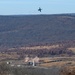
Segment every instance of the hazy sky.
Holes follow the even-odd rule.
[[[14,15],[18,14],[16,15],[23,14],[52,14],[67,13],[75,13],[75,0],[0,0],[0,15],[12,15],[16,14]],[[40,6],[42,9],[43,9],[41,13],[37,11]]]

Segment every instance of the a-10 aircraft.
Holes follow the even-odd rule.
[[[39,7],[38,11],[41,12],[43,10]]]

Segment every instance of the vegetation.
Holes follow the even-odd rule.
[[[71,14],[62,14],[58,15],[25,15],[27,16],[23,15],[19,16],[20,15],[14,16],[0,16],[0,62],[3,58],[3,60],[12,59],[14,58],[15,60],[18,59],[22,59],[27,55],[36,55],[40,57],[55,56],[57,55],[58,56],[64,55],[67,56],[75,55],[75,24],[75,15]],[[4,63],[3,63],[1,64],[0,65],[0,75],[58,75],[59,68],[51,67],[53,68],[47,69],[42,68],[26,67],[11,67],[8,65]],[[72,68],[63,68],[60,73],[62,75],[75,75],[75,68],[71,69]],[[45,48],[39,49],[35,49],[36,47],[32,50],[33,49],[22,49],[22,47],[26,47],[41,46],[52,46],[54,45],[59,45],[59,47],[49,48],[51,49]],[[70,69],[72,70],[69,70]]]
[[[75,75],[75,67],[72,66],[72,67],[67,66],[69,67],[65,67],[60,71],[60,75]]]
[[[10,65],[4,64],[0,64],[0,75],[55,75],[56,72],[56,75],[58,75],[58,73],[59,69],[57,68],[53,69],[55,68],[49,69],[47,69],[35,67],[24,67],[26,66],[22,67],[15,67],[17,66],[13,67],[8,66]],[[54,72],[55,72],[55,73],[54,74]]]
[[[48,44],[55,42],[64,41],[73,40],[71,41],[75,40],[74,36],[75,37],[74,33],[75,35],[75,15],[63,14],[60,15],[30,15],[24,16],[26,15],[18,16],[20,15],[16,16],[0,16],[0,46],[3,47],[1,46],[5,47],[4,46],[14,47],[25,46],[30,45],[43,44],[50,43]]]
[[[4,63],[0,64],[0,75],[9,75],[10,73],[10,69],[8,65]]]
[[[41,57],[47,57],[45,56],[49,57],[47,56],[53,56],[57,55],[58,56],[62,56],[63,54],[66,55],[70,56],[74,54],[73,52],[64,48],[56,48],[54,49],[47,50],[47,49],[34,50],[22,50],[17,52],[19,56],[20,54],[21,58],[26,56],[24,56],[25,54],[29,55],[33,55]]]
[[[24,55],[30,54],[32,55],[36,55],[40,57],[44,56],[59,55],[70,55],[68,56],[75,54],[74,50],[71,49],[74,47],[75,47],[75,37],[74,39],[75,35],[75,15],[71,14],[62,14],[58,15],[21,15],[13,16],[15,15],[11,16],[0,16],[0,50],[1,54],[0,52],[0,57],[2,57],[2,58],[7,56],[7,59],[12,59],[8,57],[13,57],[11,56],[15,53],[14,58],[18,59],[20,55],[20,59],[25,57]],[[31,50],[30,48],[29,50],[23,49],[20,48],[24,47],[41,46],[51,46],[54,45],[63,45],[58,48],[43,49],[43,48],[39,50],[37,49]],[[2,54],[5,53],[4,55]],[[6,54],[8,55],[5,55]],[[10,56],[9,55],[10,53]]]

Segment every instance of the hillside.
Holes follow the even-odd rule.
[[[8,16],[0,16],[0,56],[1,60],[8,59],[21,59],[25,57],[25,55],[36,55],[40,57],[47,56],[70,56],[75,55],[75,15],[73,14],[59,14],[57,15],[16,15],[10,16],[12,15]],[[14,54],[14,58],[13,56]]]
[[[0,46],[10,46],[8,47],[22,46],[40,44],[50,43],[63,41],[67,41],[71,40],[69,41],[75,40],[75,16],[73,15],[63,14],[59,14],[61,15],[22,15],[18,16],[20,15],[14,16],[0,16]]]

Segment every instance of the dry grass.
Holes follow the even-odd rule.
[[[6,53],[0,53],[0,60],[7,59],[16,59],[20,56],[15,53],[8,54]]]
[[[68,48],[68,50],[70,50],[74,52],[75,54],[75,48]]]
[[[59,45],[53,45],[51,46],[39,46],[27,47],[22,47],[19,49],[30,50],[36,50],[45,49],[49,49],[47,50],[54,48],[59,48]]]
[[[66,66],[68,67],[63,67],[61,71],[60,70],[60,75],[75,75],[75,66]]]
[[[75,57],[52,57],[54,58],[50,57],[52,58],[40,58],[40,60],[43,60],[43,63],[39,65],[45,67],[57,66],[61,67],[67,65],[75,65],[75,60],[74,62]]]
[[[23,50],[36,50],[45,49],[49,50],[55,48],[59,48],[59,45],[58,44],[56,45],[44,46],[38,46],[26,47],[21,47],[18,49]],[[16,50],[18,48],[10,48],[7,50],[11,51],[12,50]]]
[[[61,67],[67,65],[70,63],[72,64],[70,65],[75,65],[75,62],[73,61],[61,61],[59,62],[55,62],[47,63],[43,63],[39,66],[48,67],[56,66]]]

